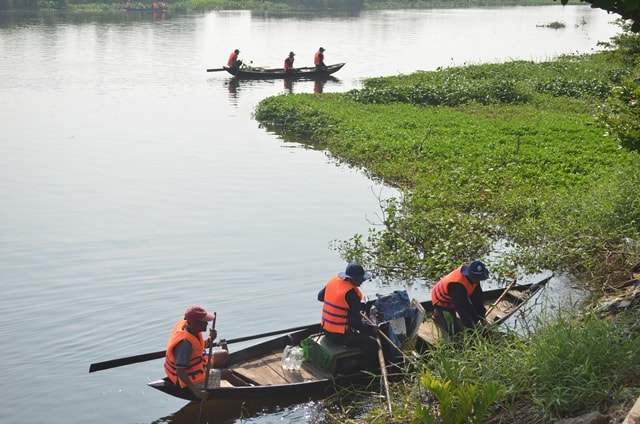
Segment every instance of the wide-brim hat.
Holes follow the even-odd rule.
[[[360,284],[365,281],[371,278],[371,274],[368,272],[366,272],[362,266],[356,263],[351,263],[347,265],[347,266],[344,272],[341,272],[337,275],[342,278],[347,278],[353,281],[358,284]]]
[[[295,54],[292,50],[290,53],[289,51],[289,56],[295,56]]]
[[[484,263],[478,260],[476,260],[469,265],[465,265],[461,267],[462,274],[471,280],[476,281],[481,281],[489,279],[489,272]]]

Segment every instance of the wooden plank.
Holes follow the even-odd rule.
[[[266,354],[262,357],[234,367],[234,371],[241,377],[245,377],[261,385],[270,385],[283,384],[313,380],[320,378],[327,378],[329,375],[318,370],[309,364],[304,363],[299,371],[295,370],[291,371],[283,369],[281,365],[281,352],[273,352]]]
[[[439,330],[436,325],[432,318],[427,318],[419,326],[416,335],[427,343],[433,345],[436,340],[440,338]]]

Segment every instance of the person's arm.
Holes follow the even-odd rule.
[[[317,296],[318,301],[324,302],[325,292],[326,287],[319,291],[319,292]]]
[[[208,398],[208,391],[200,389],[190,380],[187,374],[187,368],[188,370],[191,356],[191,351],[192,349],[191,344],[188,340],[184,340],[174,347],[174,353],[176,360],[176,375],[194,394],[199,399],[204,400]]]
[[[459,316],[464,326],[468,328],[473,328],[476,322],[480,319],[471,302],[463,285],[458,283],[450,283],[448,289],[448,295],[452,298],[455,309]]]
[[[354,290],[349,290],[345,295],[345,299],[349,307],[348,314],[348,324],[350,328],[369,334],[371,331],[371,327],[365,324],[362,319],[360,315],[361,307],[362,305],[359,297]]]
[[[478,320],[484,321],[486,318],[486,309],[484,303],[484,298],[483,291],[479,283],[469,298],[471,303],[475,310]]]

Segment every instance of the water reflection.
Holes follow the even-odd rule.
[[[162,21],[166,20],[167,16],[167,11],[149,11],[145,10],[141,11],[132,10],[132,11],[127,10],[125,13],[127,21],[134,21],[132,20],[139,21],[147,20],[156,21]]]
[[[308,93],[312,92],[316,94],[323,93],[326,87],[330,87],[335,88],[340,86],[344,83],[339,79],[332,76],[323,76],[307,79],[288,78],[271,80],[267,79],[240,79],[233,77],[226,79],[223,83],[227,90],[230,104],[237,107],[242,89],[247,89],[253,87],[259,90],[267,87],[276,86],[282,82],[283,92],[292,94],[295,93]]]
[[[252,404],[241,401],[218,401],[211,399],[206,402],[202,409],[202,422],[222,424],[231,424],[239,421],[244,422],[262,422],[261,417],[269,416],[272,422],[279,421],[278,417],[285,418],[290,422],[303,422],[315,417],[321,418],[324,413],[322,402],[301,396],[297,399],[272,399],[266,403]],[[151,424],[192,424],[199,421],[201,402],[190,402],[174,413],[154,420]]]

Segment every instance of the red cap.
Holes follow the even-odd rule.
[[[197,321],[212,321],[214,318],[214,314],[207,312],[203,307],[199,306],[192,306],[185,311],[184,319],[190,322]]]

